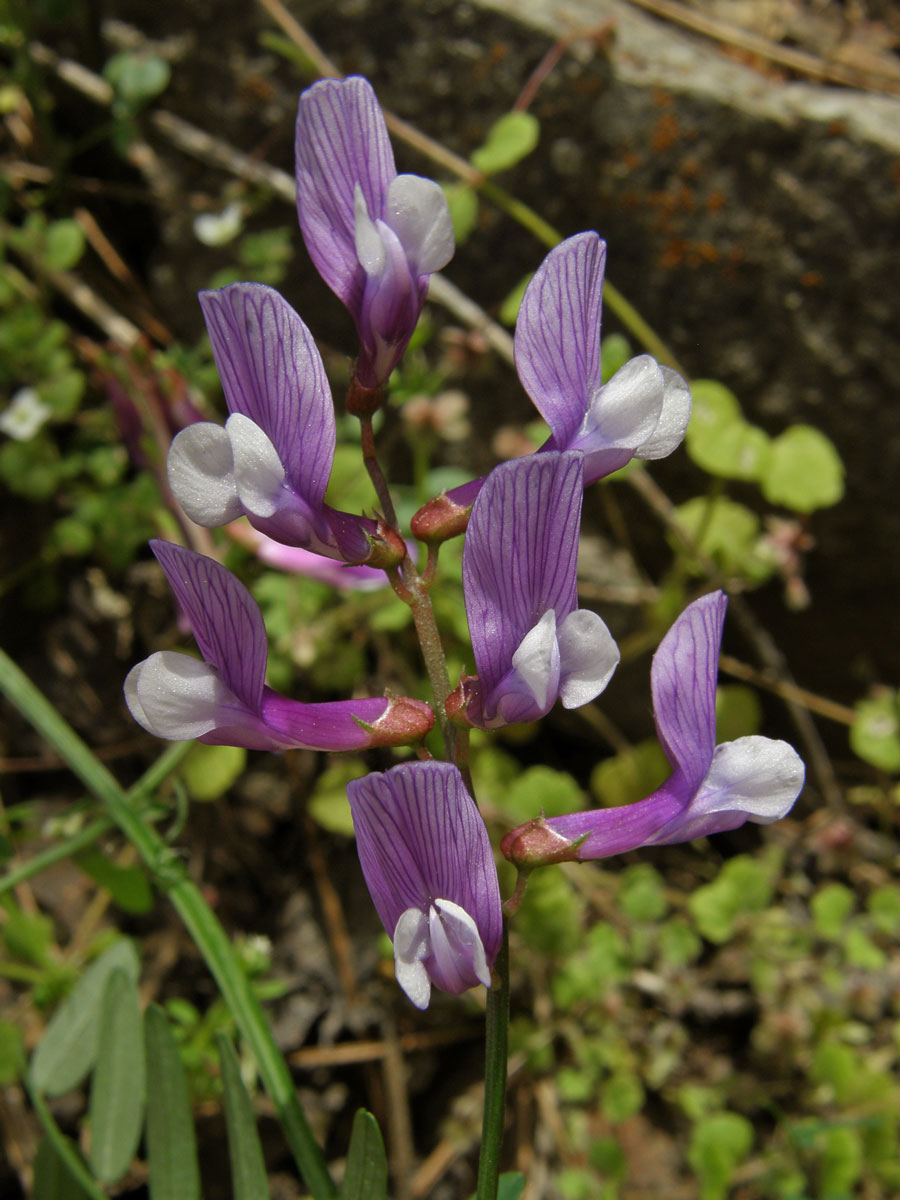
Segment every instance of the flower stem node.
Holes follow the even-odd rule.
[[[369,548],[369,554],[363,561],[365,566],[388,570],[397,567],[403,560],[407,553],[406,543],[398,531],[379,518],[373,532],[368,532],[367,537]]]
[[[461,505],[445,493],[428,501],[413,517],[410,526],[414,537],[427,544],[438,544],[464,533],[468,525],[472,505]]]
[[[527,871],[533,868],[569,861],[578,861],[578,848],[585,837],[572,840],[555,831],[542,815],[512,830],[506,834],[501,843],[501,850],[505,857],[520,869]]]
[[[353,375],[346,397],[346,409],[352,415],[358,417],[369,417],[375,414],[383,405],[386,393],[384,387],[367,387],[360,382],[356,374]]]

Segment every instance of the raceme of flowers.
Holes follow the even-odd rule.
[[[577,606],[576,571],[583,488],[631,460],[666,456],[681,443],[690,413],[690,390],[678,374],[642,354],[601,383],[600,325],[605,245],[595,232],[570,237],[548,254],[526,290],[516,327],[515,354],[519,378],[551,431],[538,453],[502,464],[489,474],[428,503],[411,523],[416,537],[436,542],[464,531],[463,587],[476,673],[462,678],[446,707],[457,722],[486,729],[540,719],[560,700],[568,709],[589,703],[607,687],[619,661],[619,650],[601,617]],[[310,560],[395,570],[409,552],[403,534],[380,518],[337,511],[324,502],[335,451],[335,411],[321,358],[306,324],[274,289],[255,283],[238,283],[199,296],[230,415],[223,426],[199,420],[176,434],[167,463],[172,491],[193,521],[211,528],[248,518],[247,539],[286,569],[316,570]],[[317,82],[300,97],[296,138],[297,200],[301,231],[313,264],[353,317],[360,342],[350,394],[376,407],[419,319],[431,273],[446,265],[455,249],[447,204],[436,182],[397,172],[382,112],[366,79]],[[776,819],[788,812],[803,784],[803,765],[789,745],[758,736],[715,744],[715,686],[726,599],[720,591],[698,599],[676,620],[654,656],[651,681],[657,730],[674,772],[652,796],[627,807],[534,820],[505,835],[501,849],[522,870],[561,860],[586,860]],[[362,870],[379,916],[393,942],[397,980],[415,1006],[427,1008],[433,986],[455,994],[490,980],[503,935],[498,876],[487,830],[458,768],[423,757],[352,782],[348,791]],[[297,746],[335,751],[420,743],[433,725],[433,711],[420,700],[394,696],[304,704],[266,687],[267,640],[261,613],[246,588],[220,563],[167,542],[150,544],[195,635],[203,660],[163,649],[132,669],[125,683],[126,701],[136,721],[156,736],[279,751]]]

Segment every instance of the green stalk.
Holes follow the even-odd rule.
[[[31,1102],[46,1135],[70,1174],[78,1183],[90,1200],[108,1200],[107,1195],[97,1184],[84,1164],[71,1141],[64,1135],[37,1089],[27,1085]]]
[[[12,868],[0,879],[0,896],[60,861],[76,854],[91,845],[114,826],[113,819],[104,816],[95,819],[78,832],[35,855],[31,859]],[[151,795],[172,772],[193,746],[193,742],[181,742],[169,747],[140,778],[127,794],[130,801],[137,802],[145,796]]]
[[[504,1124],[508,1050],[509,1003],[509,974],[508,929],[504,922],[501,948],[494,967],[495,984],[487,992],[486,1027],[485,1088],[482,1130],[482,1140],[477,1183],[476,1200],[496,1200],[497,1195]]]
[[[112,819],[136,849],[160,888],[166,892],[203,956],[257,1064],[261,1078],[276,1109],[290,1147],[314,1200],[335,1200],[336,1191],[323,1156],[299,1105],[290,1071],[273,1038],[265,1017],[223,928],[160,834],[148,823],[110,773],[14,662],[0,649],[0,688],[15,706],[51,744],[93,795],[103,803]]]

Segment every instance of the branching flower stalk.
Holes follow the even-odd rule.
[[[393,694],[308,705],[276,693],[265,684],[267,641],[261,613],[245,587],[218,563],[181,547],[154,541],[152,547],[193,630],[203,660],[162,651],[131,669],[125,695],[135,720],[157,736],[278,751],[297,746],[334,751],[412,745],[420,756],[352,781],[347,788],[363,877],[394,950],[396,980],[412,1004],[424,1010],[435,988],[456,995],[478,985],[487,988],[485,1104],[477,1200],[496,1200],[502,1154],[509,1004],[508,938],[491,835],[475,802],[468,762],[468,732],[540,720],[560,701],[566,709],[588,705],[611,684],[621,653],[600,615],[578,606],[576,576],[583,490],[631,461],[663,458],[680,446],[691,412],[690,390],[678,372],[643,353],[604,382],[599,357],[606,245],[595,231],[580,232],[551,249],[526,289],[515,332],[515,364],[521,383],[550,430],[541,449],[427,501],[410,523],[411,534],[428,548],[425,568],[418,571],[378,458],[372,423],[421,315],[430,275],[448,264],[455,246],[445,195],[433,181],[397,173],[383,115],[367,80],[321,80],[300,96],[296,140],[298,218],[310,259],[353,318],[359,343],[346,407],[360,419],[362,457],[381,508],[378,517],[338,511],[324,501],[337,439],[332,399],[319,352],[305,323],[273,288],[242,282],[200,296],[229,411],[225,426],[196,422],[176,435],[167,461],[171,489],[193,521],[212,528],[246,518],[258,538],[291,551],[384,571],[398,596],[409,605],[431,687],[432,705]],[[673,624],[654,657],[651,682],[657,731],[673,772],[665,784],[641,802],[620,808],[533,819],[504,835],[499,848],[520,872],[504,911],[513,917],[530,870],[564,861],[583,861],[778,819],[788,811],[803,785],[803,766],[792,747],[760,736],[717,745],[714,701],[726,596],[716,591],[691,603]],[[442,542],[464,534],[462,586],[476,672],[452,684],[430,594]],[[437,720],[446,760],[433,760],[422,743]]]

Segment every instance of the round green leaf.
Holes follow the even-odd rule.
[[[162,92],[168,85],[171,75],[169,64],[157,55],[124,52],[115,55],[108,60],[104,68],[104,75],[119,97],[129,109],[135,109]]]
[[[835,504],[842,498],[844,490],[844,466],[832,442],[816,428],[805,425],[797,425],[791,427],[772,442],[769,457],[761,478],[762,491],[768,501],[804,513]]]
[[[441,184],[450,212],[456,245],[460,246],[466,241],[474,229],[478,219],[478,197],[472,186],[459,182]]]
[[[217,799],[227,791],[243,772],[246,762],[246,752],[243,748],[226,746],[209,746],[201,743],[192,749],[182,765],[179,772],[193,799],[200,801],[209,801]]]
[[[691,384],[693,401],[691,418],[686,435],[686,447],[692,460],[705,471],[721,477],[744,480],[758,479],[765,466],[769,455],[770,440],[765,432],[744,420],[736,397],[726,386],[714,380],[699,380]]]
[[[63,219],[54,222],[47,228],[41,259],[43,266],[49,270],[68,270],[77,264],[84,250],[85,238],[81,228],[74,219]]]
[[[716,718],[717,738],[719,742],[731,741],[758,733],[762,722],[762,711],[757,693],[751,688],[738,684],[719,686],[716,695]]]
[[[538,143],[540,131],[539,121],[530,113],[515,111],[504,115],[491,127],[483,144],[470,155],[473,166],[486,174],[491,174],[510,168],[531,153]]]
[[[900,717],[897,695],[893,690],[887,690],[880,695],[859,701],[854,707],[854,719],[850,729],[850,744],[855,754],[878,769],[892,773],[900,771]]]

